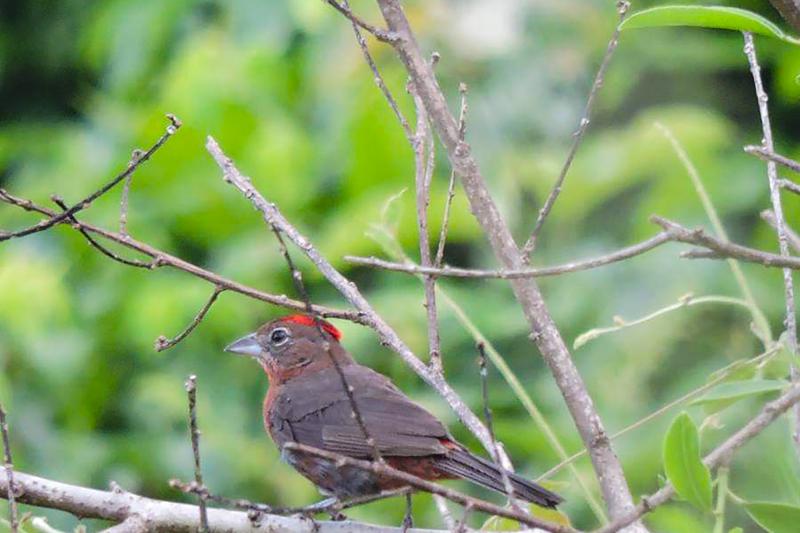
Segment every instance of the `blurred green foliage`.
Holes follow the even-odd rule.
[[[291,282],[271,234],[240,194],[225,185],[202,143],[213,134],[230,156],[335,265],[358,283],[369,299],[419,355],[427,348],[422,286],[410,276],[351,267],[341,259],[346,254],[382,254],[381,246],[366,235],[387,199],[413,183],[412,154],[396,121],[372,81],[347,23],[322,2],[309,0],[34,1],[5,4],[0,22],[0,186],[44,204],[53,192],[73,203],[95,189],[126,165],[132,148],[148,146],[165,127],[164,113],[176,113],[185,127],[134,176],[128,228],[135,237],[231,278],[276,293],[292,293]],[[153,352],[155,337],[180,332],[211,293],[212,287],[180,272],[135,270],[110,262],[67,227],[0,244],[0,399],[9,410],[16,467],[62,481],[104,488],[111,479],[130,491],[178,500],[167,479],[192,475],[183,379],[197,373],[205,480],[216,493],[280,504],[306,504],[317,498],[314,488],[282,462],[262,429],[260,406],[267,380],[250,362],[221,353],[223,345],[283,311],[225,292],[194,334],[169,352]],[[655,121],[669,126],[693,159],[733,241],[775,251],[777,239],[758,214],[769,205],[765,167],[740,148],[761,138],[754,93],[740,35],[734,32],[675,28],[626,31],[597,102],[595,119],[541,238],[533,263],[547,265],[613,250],[655,234],[653,212],[690,225],[709,224],[687,175]],[[456,110],[459,81],[470,85],[468,136],[499,205],[519,238],[524,240],[561,165],[616,18],[612,2],[597,0],[469,2],[439,0],[406,4],[424,49],[440,51],[439,79]],[[706,381],[713,371],[763,351],[744,309],[721,305],[690,307],[588,343],[573,354],[609,430],[613,433]],[[741,296],[725,262],[679,260],[677,245],[668,245],[622,264],[540,281],[551,310],[567,341],[620,315],[631,320],[674,302],[683,294]],[[571,453],[582,445],[547,368],[528,339],[524,320],[506,282],[442,280],[442,285],[502,354]],[[739,452],[732,465],[730,488],[746,500],[800,503],[800,472],[784,419]],[[779,152],[800,157],[797,111],[800,48],[758,38]],[[496,371],[489,381],[497,431],[521,473],[534,477],[559,460]],[[444,403],[366,329],[350,324],[337,324],[358,360],[391,376],[399,386],[443,418],[458,437],[478,448]],[[658,488],[663,438],[673,412],[614,441],[635,494]],[[477,411],[481,393],[472,338],[447,306],[439,306],[447,378]],[[459,190],[454,206],[446,261],[456,266],[493,267],[495,262]],[[742,266],[777,339],[782,329],[783,293],[779,271]],[[654,531],[708,532],[712,520],[683,501],[662,507],[647,518]],[[703,450],[721,440],[761,406],[748,398],[718,413],[701,429]],[[565,469],[554,476],[573,524],[588,528],[595,523],[583,494]],[[406,113],[411,112],[401,67],[388,46],[370,43],[378,63]],[[412,193],[397,200],[397,235],[406,253],[418,257]],[[119,196],[112,192],[80,216],[111,229],[118,225]],[[351,511],[350,517],[399,524],[403,507],[391,500]],[[316,302],[344,305],[334,290],[295,252]],[[440,221],[450,167],[439,155],[430,217]],[[38,220],[15,208],[1,206],[0,228],[10,230]],[[441,525],[428,496],[415,496],[417,525]],[[729,505],[729,525],[755,531],[757,527],[743,510]],[[722,2],[751,9],[781,24],[766,2]],[[784,196],[789,222],[800,228],[797,197]],[[75,526],[74,517],[36,509],[61,528]],[[380,20],[373,1],[352,2],[364,18]],[[594,479],[586,457],[575,463],[586,479]],[[697,422],[706,415],[701,405],[686,408]]]

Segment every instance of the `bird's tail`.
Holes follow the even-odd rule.
[[[495,464],[483,458],[474,455],[463,449],[453,449],[435,462],[435,468],[445,474],[465,479],[484,487],[501,493],[506,494],[506,488],[500,468]],[[508,476],[514,492],[514,497],[545,507],[554,508],[564,500],[558,495],[514,473],[508,472]]]

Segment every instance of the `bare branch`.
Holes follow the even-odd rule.
[[[294,310],[305,310],[305,303],[291,299],[284,295],[275,295],[261,291],[226,278],[127,236],[112,232],[78,220],[71,221],[71,225],[77,230],[84,230],[89,233],[103,237],[154,259],[146,265],[151,269],[167,266],[180,270],[229,291],[234,292],[275,305]],[[31,212],[36,212],[49,217],[56,216],[56,212],[36,204],[29,200],[14,196],[0,188],[0,201],[14,205]],[[360,312],[341,310],[322,306],[314,305],[314,312],[325,318],[338,318],[358,323],[366,323]]]
[[[687,258],[734,258],[746,262],[760,264],[764,266],[794,270],[800,269],[800,258],[792,256],[785,256],[762,251],[721,240],[708,234],[702,228],[689,229],[674,222],[658,216],[652,216],[650,220],[673,234],[672,240],[704,247],[706,250],[683,252],[681,256]]]
[[[744,31],[744,52],[748,60],[754,84],[762,126],[763,138],[762,142],[765,150],[770,153],[774,153],[774,147],[768,107],[768,96],[764,88],[752,34]],[[767,161],[767,171],[771,202],[776,224],[780,255],[784,257],[789,257],[790,253],[776,164],[774,161]],[[783,268],[783,275],[785,302],[785,316],[786,340],[788,349],[794,357],[798,356],[797,326],[793,278],[791,268]],[[796,451],[800,455],[800,405],[794,411],[795,420],[793,438]],[[791,381],[796,384],[800,383],[800,372],[795,364],[791,364],[790,369]]]
[[[285,449],[335,461],[340,465],[351,466],[378,475],[390,477],[403,482],[410,486],[433,494],[437,494],[463,506],[470,506],[476,510],[511,519],[530,526],[539,528],[546,531],[562,533],[575,533],[574,529],[570,527],[545,521],[511,509],[507,509],[488,502],[471,497],[459,492],[396,469],[384,464],[356,459],[347,456],[292,442],[284,444]]]
[[[185,382],[185,389],[187,392],[188,402],[189,425],[194,464],[194,482],[200,486],[203,486],[203,480],[201,467],[199,446],[200,432],[197,424],[196,401],[196,375],[190,375]],[[199,529],[200,533],[208,532],[209,528],[205,497],[199,494],[198,498],[199,506],[200,527]]]
[[[326,0],[327,3],[351,21],[357,28],[359,27],[370,33],[380,41],[390,43],[397,37],[387,30],[379,28],[363,20],[350,9],[347,0],[341,4],[335,0]]]
[[[770,161],[781,165],[795,172],[800,173],[800,163],[787,157],[776,153],[771,150],[769,150],[763,146],[752,145],[748,145],[743,148],[745,152],[756,156],[765,161]]]
[[[123,235],[128,235],[127,226],[128,215],[129,197],[132,180],[132,175],[128,175],[125,179],[121,196],[120,205],[119,228],[119,233]],[[136,148],[132,153],[131,161],[139,160],[142,156],[142,151]]]
[[[102,519],[120,523],[133,516],[138,517],[147,524],[147,531],[157,533],[194,533],[197,529],[198,508],[194,505],[150,499],[125,491],[104,491],[67,484],[23,473],[15,472],[15,485],[19,492],[18,502],[67,512],[79,517]],[[209,530],[215,532],[260,533],[267,531],[287,531],[307,533],[400,533],[400,528],[378,526],[347,521],[341,522],[320,521],[313,523],[302,517],[285,517],[268,514],[260,514],[258,523],[254,525],[246,512],[213,509],[208,509]],[[9,486],[5,467],[0,467],[0,497],[7,498]],[[445,533],[442,531],[415,529],[408,533]]]
[[[89,206],[95,200],[110,190],[133,173],[139,166],[150,158],[177,130],[181,125],[180,119],[171,114],[167,114],[170,123],[165,132],[155,143],[151,148],[142,154],[141,158],[130,161],[126,169],[102,187],[60,214],[55,214],[49,218],[27,228],[13,232],[0,232],[0,241],[21,237],[46,230],[53,226],[62,222]]]
[[[448,231],[450,215],[450,211],[455,193],[456,172],[453,167],[450,174],[448,190],[443,213],[443,219],[441,227],[437,249],[434,262],[434,266],[438,268],[442,267],[444,256],[444,252]],[[459,86],[459,91],[461,95],[461,101],[459,117],[459,140],[464,143],[466,132],[466,117],[468,109],[467,100],[467,85],[462,82]]]
[[[163,334],[156,339],[154,347],[157,352],[165,350],[174,346],[187,337],[200,323],[204,318],[215,302],[220,294],[226,290],[223,286],[215,286],[213,293],[188,326],[173,339],[167,339]]]
[[[538,214],[534,228],[528,240],[522,248],[522,255],[527,258],[532,254],[535,248],[537,239],[546,218],[550,212],[561,191],[565,179],[590,123],[592,110],[596,96],[603,84],[606,71],[615,51],[618,46],[622,23],[625,19],[630,6],[629,1],[617,1],[617,8],[619,21],[608,43],[606,51],[595,77],[577,130],[573,134],[573,142],[564,164],[555,183]]]
[[[412,274],[425,274],[446,277],[486,279],[518,279],[553,276],[596,268],[627,259],[647,252],[673,239],[669,231],[664,231],[642,242],[596,258],[568,263],[551,267],[525,268],[513,270],[484,270],[468,269],[446,266],[440,268],[424,267],[410,263],[399,263],[387,261],[372,257],[344,256],[346,261],[359,265]]]
[[[77,220],[74,215],[70,215],[69,219],[72,223],[73,227],[82,234],[89,244],[105,255],[113,260],[129,266],[139,268],[152,269],[156,267],[152,261],[146,262],[134,259],[127,259],[115,253],[103,245],[92,236],[89,232],[82,228],[80,224]],[[54,194],[50,199],[64,211],[69,210],[62,198]]]
[[[7,492],[7,497],[9,504],[10,529],[12,533],[17,533],[19,524],[18,511],[16,499],[16,494],[17,486],[14,481],[14,474],[8,427],[5,410],[0,403],[0,433],[2,433],[2,439],[4,455],[4,466],[6,477],[6,487],[11,487]]]
[[[516,500],[514,490],[506,466],[503,462],[504,454],[501,454],[501,445],[496,439],[493,427],[492,413],[489,401],[488,388],[488,374],[486,350],[484,343],[480,342],[476,346],[479,354],[479,371],[481,383],[482,401],[486,426],[492,439],[493,447],[492,458],[498,465],[509,502],[512,508],[517,511],[521,511],[522,509]]]
[[[800,253],[800,236],[787,225],[786,228],[786,233],[788,241],[791,246],[796,252]],[[773,211],[769,210],[765,210],[761,212],[761,218],[767,222],[773,229],[777,229],[777,223]]]
[[[409,82],[408,89],[412,96],[414,102],[417,118],[417,122],[413,145],[415,168],[416,207],[419,241],[420,259],[422,266],[432,266],[428,222],[428,209],[430,202],[430,190],[434,165],[434,145],[432,133],[430,132],[426,110],[413,84]],[[435,286],[436,281],[434,276],[424,276],[423,280],[429,345],[429,364],[435,372],[443,373],[441,354]]]
[[[408,21],[398,0],[377,0],[388,28],[399,35],[393,45],[416,87],[453,167],[461,178],[471,210],[485,233],[502,268],[510,270],[524,268],[526,263],[507,225],[487,188],[485,181],[467,143],[459,139],[458,123],[449,110],[447,102],[429,63],[420,50]],[[623,516],[634,508],[633,500],[620,463],[610,444],[603,425],[583,381],[533,279],[516,279],[509,282],[522,308],[531,329],[531,335],[554,376],[585,445],[590,448],[592,461],[612,518]],[[643,526],[637,524],[634,529],[643,530]]]
[[[396,116],[403,129],[407,139],[413,144],[414,133],[385,82],[372,56],[369,51],[367,44],[359,28],[359,24],[348,16],[351,22],[355,36],[367,64],[372,72],[374,81],[376,85],[382,93]],[[349,5],[348,0],[343,0],[341,6],[349,11]]]
[[[704,458],[703,463],[711,469],[716,468],[740,448],[759,434],[778,417],[800,401],[800,385],[793,385],[775,400],[766,404],[757,415]],[[643,497],[641,502],[632,513],[617,519],[599,529],[594,533],[611,533],[616,532],[635,521],[658,506],[663,504],[670,500],[675,494],[674,487],[668,483],[653,495]]]

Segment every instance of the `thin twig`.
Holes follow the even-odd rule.
[[[800,173],[800,163],[787,157],[769,150],[763,146],[751,145],[744,146],[744,151],[749,154],[754,155],[765,161],[771,161],[781,165],[795,172]]]
[[[97,235],[122,245],[152,258],[147,264],[150,269],[168,266],[187,273],[229,291],[234,292],[275,305],[294,310],[305,310],[305,303],[291,299],[284,295],[275,295],[261,291],[226,278],[146,244],[126,236],[103,229],[76,219],[70,221],[73,228]],[[26,199],[14,196],[0,188],[0,200],[28,211],[35,212],[50,217],[56,216],[56,212]],[[362,314],[356,311],[346,311],[322,306],[314,305],[314,311],[324,318],[338,318],[364,324],[366,322]]]
[[[363,29],[371,34],[380,41],[390,43],[397,37],[392,33],[384,29],[382,29],[365,21],[353,12],[346,1],[341,4],[335,0],[326,0],[327,3],[351,21],[355,25]]]
[[[150,149],[143,153],[140,159],[131,160],[125,169],[109,182],[62,213],[56,214],[32,226],[13,232],[0,232],[0,241],[21,237],[46,230],[53,226],[62,222],[89,206],[95,200],[110,190],[133,173],[139,166],[150,158],[178,129],[181,125],[180,119],[169,113],[167,117],[170,122],[165,131]]]
[[[12,533],[17,533],[19,524],[17,503],[16,498],[16,486],[14,480],[14,472],[6,413],[1,403],[0,406],[0,431],[2,434],[2,438],[4,454],[4,465],[8,490],[7,491],[7,497],[9,505],[10,529]]]
[[[617,1],[617,8],[619,19],[611,38],[608,43],[605,53],[595,77],[577,130],[573,134],[573,142],[564,164],[545,202],[539,212],[533,231],[522,249],[522,255],[527,258],[533,253],[538,236],[545,221],[560,193],[567,174],[575,157],[590,123],[593,105],[599,91],[603,84],[606,71],[616,49],[618,45],[621,31],[621,26],[627,15],[630,5],[628,1]]]
[[[153,261],[142,261],[134,259],[129,259],[122,257],[103,245],[91,235],[88,231],[83,228],[74,215],[70,215],[69,219],[75,229],[81,233],[90,245],[99,251],[104,255],[120,263],[138,268],[152,269],[156,266]],[[68,208],[62,198],[56,195],[52,195],[51,200],[65,212]]]
[[[120,225],[119,233],[123,235],[128,235],[127,227],[129,200],[129,195],[132,182],[132,175],[128,175],[125,180],[121,194],[120,206],[119,227]],[[142,151],[136,148],[132,153],[131,160],[132,162],[142,158]]]
[[[414,102],[417,118],[416,128],[413,146],[415,166],[416,209],[419,240],[420,261],[423,266],[432,266],[428,222],[428,209],[430,202],[430,190],[434,165],[434,146],[432,133],[429,128],[427,113],[423,104],[413,84],[409,83],[408,88]],[[426,275],[423,280],[429,345],[429,363],[434,372],[443,373],[441,355],[435,287],[436,280],[434,276]]]
[[[793,385],[775,400],[766,404],[756,416],[712,451],[704,457],[703,462],[708,468],[713,469],[717,467],[745,444],[759,434],[778,417],[800,401],[800,385]],[[676,489],[668,482],[664,487],[652,495],[644,497],[633,512],[620,518],[597,530],[593,533],[613,533],[632,523],[658,506],[664,504],[674,496]]]
[[[189,425],[194,464],[194,480],[197,485],[202,486],[203,480],[201,467],[199,446],[200,432],[197,425],[196,402],[196,375],[190,375],[185,382],[185,389],[187,392],[188,400]],[[199,532],[207,532],[209,528],[205,497],[202,495],[198,495],[198,502],[200,521]]]
[[[434,267],[441,268],[443,264],[445,248],[449,226],[450,214],[453,199],[455,195],[456,171],[452,168],[450,174],[447,196],[445,202],[441,227],[436,254],[435,253]],[[466,84],[462,83],[458,86],[461,97],[461,102],[459,116],[458,134],[461,142],[465,142],[466,128],[466,119],[468,110],[467,97],[468,88]]]
[[[787,225],[785,229],[789,243],[796,253],[800,253],[800,235],[799,235]],[[765,210],[761,212],[761,218],[767,222],[773,229],[777,229],[777,224],[775,218],[774,212],[770,210]]]
[[[391,467],[387,464],[361,460],[293,442],[288,442],[283,447],[288,450],[301,452],[309,455],[334,461],[341,466],[349,466],[378,475],[385,476],[395,479],[415,488],[427,492],[440,495],[463,506],[471,505],[476,510],[511,519],[526,525],[543,529],[547,531],[563,533],[575,533],[574,529],[568,526],[556,524],[510,509],[505,508],[464,494]]]
[[[468,520],[473,510],[473,505],[467,504],[464,508],[462,517],[457,525],[454,530],[455,533],[466,533],[468,530]]]
[[[780,179],[778,183],[781,188],[798,195],[800,195],[800,185],[793,182],[787,179]]]
[[[599,257],[586,260],[572,262],[550,267],[527,268],[512,270],[486,270],[468,269],[446,266],[438,268],[432,267],[424,267],[410,263],[400,263],[387,261],[372,257],[344,256],[346,261],[359,265],[412,274],[426,274],[441,277],[448,277],[482,279],[516,279],[554,276],[596,268],[627,259],[644,253],[672,240],[670,232],[664,231],[642,242]]]
[[[774,152],[774,146],[768,106],[768,96],[764,88],[752,34],[744,31],[744,52],[747,57],[754,83],[763,132],[763,147],[770,153]],[[771,203],[775,218],[779,245],[780,255],[786,257],[790,256],[786,226],[781,199],[776,163],[772,161],[767,161],[767,170]],[[795,358],[798,353],[797,328],[793,279],[791,268],[783,268],[783,276],[785,299],[785,322],[787,348]],[[800,455],[800,405],[794,411],[795,420],[793,437],[796,451]],[[800,383],[800,372],[793,363],[790,368],[790,374],[793,383]]]
[[[524,512],[516,500],[515,493],[510,477],[502,458],[504,455],[500,453],[501,445],[497,440],[494,432],[493,425],[492,413],[489,401],[488,384],[488,372],[486,350],[484,343],[478,342],[476,346],[479,354],[479,371],[481,383],[482,400],[485,422],[487,428],[492,439],[493,447],[492,459],[498,465],[509,502],[512,508],[520,512]]]
[[[385,82],[368,48],[367,43],[360,30],[360,25],[353,19],[340,10],[351,22],[356,39],[366,62],[370,69],[373,75],[373,79],[376,85],[383,94],[403,129],[407,139],[413,144],[414,134],[407,120],[400,109],[394,97]],[[349,11],[350,9],[348,0],[343,0],[340,6]]]
[[[185,329],[172,339],[167,339],[163,334],[156,339],[154,347],[156,351],[160,352],[176,345],[189,335],[200,323],[204,318],[215,302],[220,294],[226,290],[223,286],[215,286],[214,290],[207,301],[197,314],[189,325]]]
[[[664,229],[671,232],[673,240],[680,242],[702,246],[705,250],[690,250],[680,255],[685,258],[709,258],[713,259],[734,258],[746,262],[760,264],[769,267],[796,270],[800,269],[800,257],[779,255],[747,247],[715,238],[699,228],[692,230],[659,216],[651,216],[651,221],[659,225]]]

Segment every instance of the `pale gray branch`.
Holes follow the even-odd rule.
[[[642,242],[599,257],[586,260],[571,262],[555,266],[537,268],[533,267],[514,270],[484,270],[468,269],[446,266],[440,268],[426,267],[409,263],[399,263],[387,261],[372,257],[345,256],[345,260],[361,266],[366,266],[405,273],[434,275],[438,277],[448,277],[482,279],[514,279],[553,276],[596,268],[627,259],[642,254],[674,239],[668,230],[658,234]]]
[[[145,523],[149,532],[196,533],[198,521],[198,506],[152,499],[121,490],[103,491],[59,482],[15,471],[15,483],[21,494],[18,499],[20,503],[64,511],[80,517],[101,519],[123,523],[127,520],[136,517],[128,525],[140,521]],[[252,523],[246,512],[210,508],[207,513],[210,532],[262,533],[266,532],[279,533],[315,532],[324,533],[400,533],[402,529],[345,521],[341,522],[313,521],[300,517],[286,517],[262,514],[257,524]],[[0,497],[7,498],[8,484],[4,467],[0,467]],[[411,529],[408,533],[444,533],[436,530]]]
[[[764,88],[757,56],[755,45],[752,34],[744,31],[744,52],[748,60],[754,84],[762,127],[763,137],[763,147],[769,154],[774,153],[774,145],[768,106],[768,96]],[[767,173],[772,207],[778,239],[780,255],[784,257],[789,257],[789,240],[787,232],[781,197],[781,190],[775,161],[769,160],[767,164]],[[785,321],[787,348],[795,358],[798,353],[797,328],[793,276],[791,268],[784,267],[783,276],[785,300]],[[793,436],[796,452],[800,455],[800,405],[795,410],[795,427]],[[790,373],[793,383],[800,383],[800,371],[793,363],[790,368]]]

